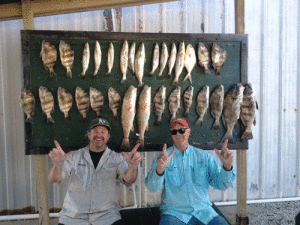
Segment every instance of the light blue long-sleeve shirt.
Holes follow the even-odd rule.
[[[218,215],[213,208],[208,196],[209,186],[210,184],[214,189],[225,190],[231,185],[235,178],[235,170],[227,171],[218,165],[214,157],[201,149],[189,145],[183,154],[174,146],[167,149],[167,155],[169,155],[173,149],[175,153],[171,159],[162,176],[157,175],[156,171],[157,163],[157,156],[154,160],[145,180],[145,184],[150,192],[156,192],[162,189],[162,202],[160,208],[162,214],[172,215],[187,224],[193,215],[204,224],[208,224],[212,219]]]

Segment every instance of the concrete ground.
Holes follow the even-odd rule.
[[[249,204],[247,206],[247,214],[249,218],[249,225],[284,225],[295,224],[295,217],[300,211],[300,201],[295,201],[293,202],[283,202],[271,203]],[[228,221],[233,225],[235,224],[236,206],[219,206],[220,211],[224,214]],[[0,225],[38,225],[38,219],[33,219],[31,220],[24,220],[4,221],[0,222]],[[58,225],[58,218],[51,218],[50,225]]]

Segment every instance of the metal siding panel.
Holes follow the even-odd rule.
[[[201,23],[203,15],[203,13],[202,2],[197,0],[189,0],[191,1],[186,1],[186,5],[187,11],[186,9],[187,28],[187,33],[203,33],[201,29]]]
[[[124,7],[126,8],[122,8],[122,32],[137,32],[137,28],[136,24],[137,18],[136,7]]]
[[[150,5],[147,5],[138,7],[141,9],[140,19],[143,19],[144,28],[142,32],[153,33],[158,33],[162,31],[158,28],[162,27],[160,25],[159,17],[160,18],[159,14],[161,14],[159,4],[154,4]]]
[[[300,92],[299,94],[300,86],[300,42],[300,21],[299,23],[300,17],[300,6],[298,1],[298,13],[297,18],[298,23],[297,28],[298,26],[297,41],[297,47],[298,51],[297,56],[297,75],[298,73],[297,80],[297,122],[296,145],[296,149],[300,149],[299,135],[300,133],[300,118],[299,114],[300,110]],[[296,156],[296,171],[297,179],[296,196],[299,196],[300,194],[300,170],[300,151],[297,151]]]
[[[208,12],[207,10],[208,16],[208,21],[205,21],[206,26],[207,24],[208,30],[205,31],[205,33],[222,33],[222,26],[223,22],[222,20],[224,15],[223,12],[223,6],[224,8],[223,0],[211,0],[206,2],[207,5],[208,3]]]
[[[178,1],[174,2],[166,3],[166,12],[165,10],[166,23],[165,28],[166,26],[166,33],[178,33],[182,32],[182,27],[177,25],[181,24],[182,17],[181,14],[181,3]]]

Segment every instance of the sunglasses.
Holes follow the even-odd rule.
[[[184,134],[187,129],[190,129],[188,128],[181,128],[177,130],[175,129],[174,129],[170,131],[171,133],[171,135],[176,135],[178,131],[180,134]]]

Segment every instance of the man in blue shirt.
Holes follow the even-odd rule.
[[[170,127],[174,145],[168,149],[165,143],[162,153],[153,161],[152,166],[145,180],[145,183],[150,192],[156,192],[162,189],[162,202],[160,208],[162,216],[160,221],[160,225],[199,225],[206,224],[213,225],[228,224],[225,219],[217,214],[213,208],[208,195],[209,185],[216,189],[225,190],[231,185],[235,178],[235,172],[233,169],[233,162],[234,156],[232,152],[228,150],[227,146],[228,140],[225,141],[221,153],[216,148],[215,151],[223,164],[223,168],[219,166],[213,156],[209,154],[201,149],[189,145],[188,141],[191,131],[187,121],[182,118],[177,118],[171,122]]]

